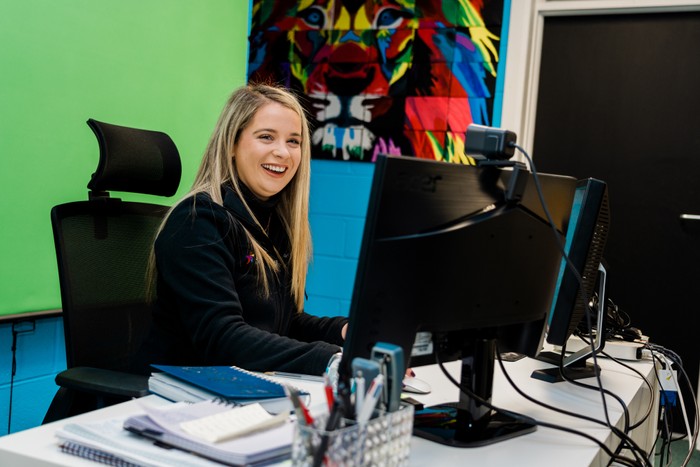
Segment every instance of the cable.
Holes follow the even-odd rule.
[[[542,189],[534,162],[525,149],[512,142],[509,145],[519,150],[529,163],[531,172],[534,180],[538,197],[548,222],[554,234],[555,239],[560,252],[568,267],[576,279],[579,286],[578,291],[583,301],[585,308],[585,314],[588,330],[592,329],[590,302],[590,298],[583,286],[583,280],[577,269],[567,254],[545,200]],[[607,403],[599,372],[595,371],[595,376],[601,396],[605,418],[609,429],[614,429],[609,418]],[[563,356],[566,350],[566,343],[563,344],[561,353],[562,357],[559,360],[559,370],[563,379],[572,384],[584,387],[590,386],[579,383],[567,376],[563,364]],[[595,367],[598,368],[597,358],[597,354],[591,343],[591,354]]]
[[[670,371],[671,376],[675,386],[677,389],[678,396],[682,412],[684,422],[689,443],[693,442],[692,441],[693,431],[691,430],[687,415],[687,413],[681,390],[674,372],[671,368],[672,367],[671,363],[668,358],[662,354],[662,358],[666,364]],[[688,447],[692,450],[692,445]]]
[[[626,431],[631,431],[642,425],[648,418],[650,416],[653,409],[654,397],[654,390],[650,383],[647,379],[640,371],[603,351],[600,353],[610,360],[620,365],[637,374],[646,385],[650,393],[650,401],[646,411],[643,417],[632,425],[630,425]],[[623,407],[623,409],[628,415],[628,409],[624,402],[612,392],[606,391],[606,393],[618,400]],[[598,389],[598,388],[588,385],[583,385],[590,389]],[[590,344],[585,337],[580,336],[584,342]],[[654,373],[657,377],[656,373]]]
[[[573,274],[579,284],[579,293],[585,308],[586,325],[591,335],[593,327],[591,316],[592,315],[591,302],[582,284],[582,279],[578,271],[568,256],[544,199],[543,192],[534,162],[527,152],[521,147],[514,143],[509,143],[509,145],[519,150],[527,160],[530,166],[538,197],[550,226],[553,231],[556,242],[568,268]],[[622,406],[625,414],[625,435],[632,429],[638,427],[647,419],[651,412],[653,401],[653,394],[646,415],[631,428],[629,424],[629,410],[619,397],[604,389],[601,381],[599,372],[595,372],[597,387],[584,384],[572,379],[567,376],[563,366],[563,356],[566,351],[566,343],[562,347],[559,370],[563,379],[575,385],[590,389],[599,390],[601,397],[605,418],[608,428],[615,431],[610,421],[605,393],[617,399]],[[616,315],[612,317],[618,322],[619,329],[626,329],[630,324],[629,316],[619,310],[611,299],[598,305],[598,313],[607,313],[608,309],[606,305],[610,304]],[[591,355],[594,365],[598,368],[597,359],[598,355],[591,341]],[[640,372],[636,372],[645,380],[647,385],[652,388]],[[597,332],[605,332],[603,329]],[[615,359],[616,363],[622,363]]]
[[[656,441],[657,443],[659,438],[670,440],[671,435],[671,431],[666,414],[666,407],[661,405],[661,418],[658,419],[662,424],[660,431]],[[662,442],[659,451],[660,465],[666,465],[670,464],[671,456],[671,442]],[[666,464],[664,464],[664,454],[666,454],[666,458],[670,461]]]
[[[592,336],[591,301],[583,287],[583,281],[578,271],[568,256],[544,199],[543,192],[533,160],[523,148],[513,142],[507,144],[519,150],[527,160],[530,166],[538,197],[550,226],[552,228],[557,245],[568,268],[573,274],[579,285],[579,294],[584,304],[586,321],[588,332]],[[622,404],[625,415],[625,437],[630,429],[636,428],[646,421],[652,412],[654,394],[650,384],[642,374],[614,358],[612,360],[636,372],[640,375],[650,389],[651,399],[647,413],[630,428],[628,408],[621,399],[603,388],[599,372],[595,372],[597,387],[592,386],[577,382],[567,376],[563,364],[563,357],[566,351],[566,343],[563,344],[559,361],[559,370],[563,379],[575,385],[591,389],[597,389],[601,395],[606,423],[611,430],[616,431],[610,421],[605,394],[613,396]],[[669,358],[675,362],[688,384],[690,392],[693,396],[693,402],[696,414],[694,426],[695,430],[691,430],[680,386],[673,372],[671,373],[678,392],[689,442],[689,448],[688,453],[682,465],[687,465],[694,450],[694,446],[697,441],[700,424],[697,403],[691,383],[683,368],[680,356],[667,349],[663,349],[663,353],[666,364],[670,368]],[[620,311],[616,304],[611,300],[598,304],[598,312],[603,314],[613,325],[611,329],[597,329],[605,337],[606,331],[612,334],[621,334],[630,327],[631,322],[628,315]],[[597,369],[597,352],[591,340],[591,356]],[[664,410],[665,420],[667,423],[670,411]],[[619,453],[624,437],[615,452]],[[652,352],[660,349],[647,346]],[[669,441],[668,456],[670,461],[671,454]],[[648,457],[644,457],[644,461],[648,463]],[[633,449],[635,456],[640,454]]]
[[[572,412],[547,404],[532,397],[527,394],[518,387],[507,372],[499,353],[497,352],[497,358],[503,374],[513,388],[524,398],[536,404],[553,411],[576,418],[589,421],[609,428],[609,425],[602,421],[585,415]],[[636,443],[628,434],[626,431],[621,431],[616,427],[612,427],[611,431],[629,446],[636,458],[639,453],[643,459],[648,459],[648,454],[640,447]],[[610,393],[613,397],[617,397],[614,394]],[[615,454],[620,454],[617,450]]]
[[[13,404],[14,380],[17,369],[17,364],[16,355],[18,336],[21,334],[35,331],[36,324],[34,320],[29,321],[15,322],[12,323],[12,338],[11,351],[12,355],[11,372],[9,395],[8,422],[7,429],[7,434],[11,433],[12,410]],[[25,329],[18,329],[21,324],[30,323],[31,328]]]
[[[601,352],[604,356],[622,366],[636,373],[643,381],[647,386],[649,390],[650,394],[650,402],[644,415],[641,419],[632,425],[630,425],[629,430],[632,431],[640,426],[647,421],[650,416],[653,409],[654,397],[654,392],[653,388],[651,384],[643,374],[633,367],[621,361],[610,355],[605,352]]]
[[[606,340],[613,338],[617,338],[623,340],[633,340],[639,337],[636,334],[637,330],[633,328],[630,316],[623,310],[611,299],[607,296],[604,311],[603,335]],[[580,322],[575,331],[581,337],[593,337],[594,335],[591,329],[585,329]],[[591,300],[595,303],[599,300],[595,292]]]
[[[581,431],[554,424],[540,421],[524,415],[501,408],[495,406],[486,400],[464,387],[452,377],[444,366],[438,351],[435,354],[437,363],[443,373],[448,379],[454,385],[463,393],[491,410],[507,415],[520,421],[558,430],[581,436],[595,443],[612,459],[624,465],[634,467],[639,467],[640,465],[649,466],[648,460],[645,459],[640,463],[639,459],[631,459],[612,452],[604,443]],[[595,422],[601,423],[599,420]]]
[[[660,406],[660,415],[659,422],[663,423],[662,426],[657,429],[657,436],[654,443],[652,451],[656,453],[656,446],[658,442],[659,438],[663,438],[663,434],[667,433],[667,419],[665,416],[666,409],[665,406]],[[661,465],[663,465],[664,450],[666,443],[662,442],[661,448],[659,450],[659,454],[654,454],[660,458]]]
[[[662,439],[667,440],[662,443],[660,456],[663,463],[663,454],[666,453],[668,461],[665,465],[669,465],[672,461],[672,456],[671,443],[687,438],[689,439],[689,446],[688,455],[681,465],[684,466],[689,462],[690,457],[694,451],[694,441],[691,440],[690,432],[687,434],[674,439],[670,426],[673,426],[672,411],[673,404],[666,401],[666,406],[662,406],[662,411],[660,420],[663,424],[664,429]],[[661,366],[670,370],[671,366],[666,357],[659,351],[663,358],[659,357],[653,350],[652,353],[653,358],[658,361]],[[685,413],[685,404],[680,393],[680,388],[675,377],[674,380],[677,391],[680,396],[681,410]],[[694,423],[695,433],[691,439],[697,439],[698,422]],[[657,379],[660,387],[663,385],[657,373]],[[683,373],[688,381],[687,374]],[[688,425],[685,426],[688,430]]]
[[[659,438],[663,440],[657,454],[660,459],[660,465],[670,465],[672,461],[672,452],[671,447],[672,443],[685,439],[687,434],[674,439],[671,427],[674,425],[673,414],[673,406],[666,397],[666,404],[660,406],[659,421],[660,425],[654,447],[656,448]],[[672,351],[648,342],[642,350],[642,354],[643,358],[650,358],[656,361],[661,366],[666,365],[658,355],[665,351],[677,358],[677,354]],[[659,387],[662,388],[662,383],[656,370],[654,373]],[[684,376],[689,386],[691,393],[693,392],[692,385],[690,385],[687,374],[683,371]],[[697,417],[694,425],[697,439],[698,423]],[[697,404],[694,395],[692,399],[697,411]],[[689,457],[686,457],[684,465],[689,461]],[[667,462],[664,464],[664,456],[666,456]],[[692,455],[694,449],[688,453]]]
[[[689,462],[691,457],[694,452],[694,447],[697,442],[700,425],[700,421],[698,415],[697,399],[691,382],[682,364],[682,360],[678,354],[671,350],[655,344],[647,343],[647,347],[654,356],[654,352],[663,355],[668,369],[672,372],[671,364],[667,362],[669,359],[673,361],[686,382],[689,391],[692,397],[691,398],[695,411],[694,430],[690,430],[686,412],[685,403],[681,393],[681,386],[671,372],[679,397],[679,401],[681,404],[681,409],[685,418],[686,428],[688,430],[689,444],[688,452],[681,466],[686,466]],[[668,445],[669,457],[670,455],[670,445],[673,440],[669,430],[668,440],[669,439]]]
[[[659,450],[660,454],[661,465],[663,465],[664,454],[666,455],[667,461],[665,465],[669,465],[672,460],[672,453],[671,446],[673,435],[672,437],[673,415],[672,407],[667,398],[665,404],[661,406],[661,414],[659,419],[662,424],[662,429],[661,438],[664,440]],[[660,358],[655,352],[650,350],[651,356],[661,366],[665,365]],[[655,370],[655,376],[660,389],[662,387],[662,383],[657,372]]]

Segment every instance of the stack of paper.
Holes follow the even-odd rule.
[[[183,428],[194,421],[207,419],[218,414],[231,413],[231,406],[220,402],[210,400],[193,404],[177,403],[164,408],[145,407],[146,413],[128,418],[124,423],[124,428],[129,431],[154,440],[160,443],[198,454],[204,457],[228,464],[245,465],[286,458],[290,455],[293,436],[293,423],[286,417],[282,420],[275,418],[276,426],[262,431],[256,430],[251,434],[228,439],[212,425],[209,431],[217,439],[223,439],[219,442],[204,441],[199,435],[192,435]]]
[[[99,462],[103,464],[119,466],[160,467],[180,466],[185,467],[221,467],[219,463],[195,456],[190,453],[174,449],[164,449],[156,445],[150,440],[131,433],[123,429],[124,418],[96,422],[76,423],[69,423],[57,431],[56,436],[63,452]]]
[[[98,461],[106,464],[133,467],[168,467],[176,465],[186,467],[212,467],[223,464],[232,465],[254,465],[287,459],[290,455],[293,437],[293,424],[287,416],[273,416],[259,412],[252,414],[254,428],[252,433],[239,435],[231,440],[230,434],[217,425],[208,426],[206,431],[221,441],[217,442],[208,441],[197,435],[190,434],[182,427],[192,423],[201,425],[219,414],[226,414],[229,424],[236,418],[231,405],[211,400],[194,404],[177,403],[164,407],[143,406],[144,414],[98,422],[78,423],[68,423],[55,434],[63,451],[78,456]],[[258,421],[275,425],[266,429],[260,429]],[[245,410],[257,407],[246,405]],[[177,449],[164,449],[165,445]]]

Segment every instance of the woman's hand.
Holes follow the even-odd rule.
[[[343,340],[345,340],[347,332],[348,327],[348,323],[345,323],[341,330],[341,336]]]

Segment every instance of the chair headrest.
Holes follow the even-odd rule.
[[[89,119],[87,123],[93,131],[98,140],[100,155],[98,166],[87,187],[94,192],[118,191],[166,196],[172,196],[177,190],[181,176],[181,165],[179,153],[175,144],[167,134],[161,132],[120,126]]]

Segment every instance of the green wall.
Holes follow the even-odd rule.
[[[164,131],[171,136],[179,148],[183,163],[183,177],[178,195],[169,199],[149,197],[156,202],[171,203],[189,187],[207,139],[230,90],[245,82],[249,0],[0,0],[0,198],[3,207],[0,223],[0,315],[61,308],[49,211],[55,204],[87,198],[86,185],[97,164],[98,150],[95,138],[85,122],[89,117],[115,124]]]

